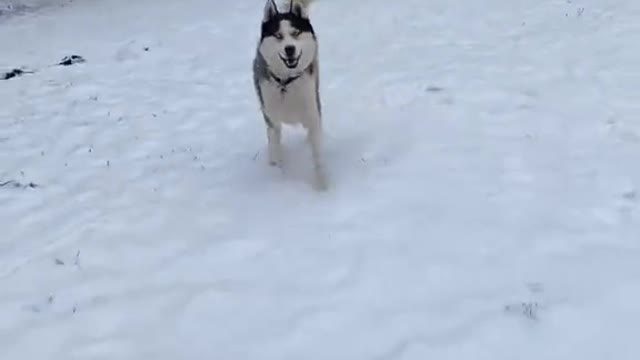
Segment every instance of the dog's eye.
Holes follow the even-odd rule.
[[[276,39],[281,40],[283,39],[283,35],[281,33],[277,33],[274,35]]]
[[[297,38],[301,33],[301,31],[300,30],[296,30],[292,32],[291,36],[295,38]]]

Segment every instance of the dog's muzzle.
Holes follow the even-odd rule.
[[[297,57],[293,56],[286,56],[286,57],[279,54],[280,59],[281,59],[287,68],[292,69],[296,68],[298,65],[302,55],[302,51]]]

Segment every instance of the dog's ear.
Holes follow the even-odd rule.
[[[308,18],[307,10],[305,6],[300,2],[295,0],[289,0],[291,1],[290,6],[290,12],[295,15],[301,18],[306,19]]]
[[[277,6],[274,1],[275,0],[267,0],[265,5],[263,18],[263,22],[267,22],[277,15],[279,13],[277,7]]]

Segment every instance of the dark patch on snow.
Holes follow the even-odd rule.
[[[20,15],[28,12],[28,11],[32,9],[28,6],[21,4],[13,4],[9,3],[0,7],[0,17],[7,17],[11,15]]]
[[[54,264],[58,266],[66,266],[68,262],[59,257],[55,257],[57,258],[54,258]],[[80,252],[79,249],[75,255],[73,262],[73,265],[79,268],[80,268]],[[71,264],[71,261],[68,261],[69,264]]]
[[[437,86],[428,86],[426,89],[427,92],[433,92],[431,93],[441,92],[445,90],[441,87]]]
[[[517,302],[505,305],[504,308],[505,313],[519,315],[523,316],[529,320],[538,320],[540,311],[548,309],[548,307],[544,301],[537,301],[533,299]],[[545,290],[544,284],[537,282],[528,282],[526,286],[530,295],[535,298],[538,297],[533,295],[541,295]]]
[[[634,200],[637,198],[637,194],[635,190],[631,190],[624,192],[622,195],[623,198],[630,201]]]
[[[65,56],[58,64],[58,65],[65,66],[69,66],[74,64],[83,63],[86,61],[82,56],[76,55],[71,55],[69,56]]]
[[[0,22],[1,22],[14,16],[20,16],[33,13],[52,8],[59,7],[65,7],[73,3],[76,0],[0,0]]]
[[[3,73],[2,80],[6,80],[19,76],[23,74],[23,71],[19,69],[14,69],[10,71],[4,74]]]
[[[10,181],[0,182],[0,187],[5,187],[22,188],[26,189],[27,188],[36,188],[40,187],[40,186],[32,182],[25,184],[19,182],[14,180],[8,180]]]
[[[21,76],[25,74],[29,74],[34,73],[30,71],[26,71],[17,68],[12,70],[1,75],[0,76],[0,80],[7,80]]]
[[[82,56],[76,55],[70,55],[66,56],[59,62],[55,65],[62,66],[68,66],[72,65],[87,62]],[[8,72],[0,74],[0,80],[8,80],[14,78],[19,77],[25,74],[32,74],[36,71],[28,71],[16,68]],[[97,96],[96,99],[97,102]]]
[[[523,302],[516,304],[510,304],[505,306],[504,310],[508,313],[513,313],[520,314],[531,320],[538,320],[538,316],[539,310],[543,307],[539,303],[535,302]]]

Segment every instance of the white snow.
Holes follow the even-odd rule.
[[[638,359],[640,355],[640,55],[640,3],[636,0],[497,0],[454,2],[447,0],[317,1],[310,11],[320,39],[322,99],[331,190],[323,194],[310,187],[310,158],[302,131],[285,132],[285,151],[290,169],[283,175],[266,164],[266,134],[252,86],[251,67],[263,4],[262,0],[236,1],[95,0],[14,16],[0,23],[0,70],[24,67],[38,72],[0,82],[0,183],[15,181],[0,188],[0,360],[132,359],[298,360],[551,359]],[[71,53],[83,56],[87,62],[67,67],[50,66]]]
[[[24,15],[39,10],[50,9],[53,7],[63,7],[68,6],[74,3],[74,1],[101,1],[99,0],[0,0],[0,22],[1,22],[10,16],[19,15]]]

